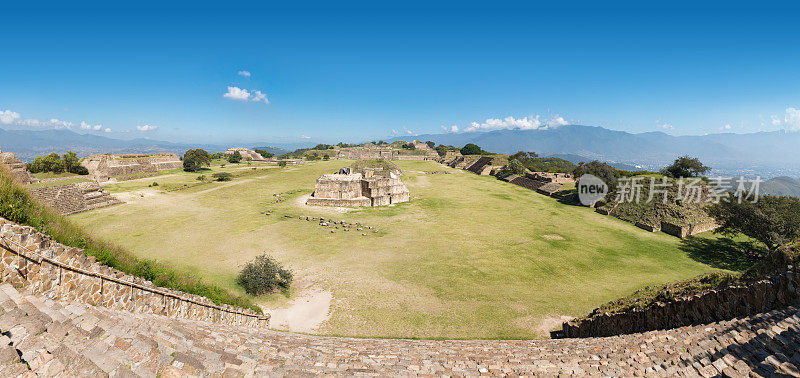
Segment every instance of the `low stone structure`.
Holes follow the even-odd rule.
[[[58,212],[65,215],[77,213],[114,205],[124,203],[103,190],[100,185],[95,182],[82,182],[69,184],[44,187],[29,189],[30,192],[44,203]]]
[[[660,226],[660,230],[665,233],[681,238],[683,238],[716,229],[720,227],[715,221],[711,220],[702,222],[692,225],[682,225],[664,221],[661,222]]]
[[[532,179],[545,182],[552,183],[560,184],[575,183],[576,181],[572,174],[564,173],[540,172],[532,172],[525,175]]]
[[[113,155],[109,154],[101,155],[92,155],[81,160],[81,165],[87,168],[91,177],[95,180],[101,182],[108,181],[117,176],[134,175],[140,174],[155,173],[162,170],[175,169],[179,169],[183,167],[182,162],[176,153],[160,153],[155,155],[139,154],[127,154]]]
[[[361,160],[393,160],[397,154],[396,151],[387,147],[351,147],[347,148],[343,148],[338,150],[335,157],[338,159]]]
[[[785,272],[770,277],[744,286],[731,286],[716,290],[711,290],[698,295],[675,298],[662,302],[658,302],[643,309],[635,309],[614,314],[593,312],[589,317],[564,323],[563,332],[564,337],[586,337],[609,336],[703,324],[756,314],[788,306],[800,306],[800,269],[790,266]]]
[[[3,282],[9,282],[16,286],[24,286],[53,300],[69,300],[139,313],[146,313],[213,322],[267,328],[270,316],[258,314],[251,310],[217,305],[207,298],[157,286],[142,278],[129,275],[99,263],[92,257],[85,254],[83,250],[58,243],[31,227],[25,226],[0,218],[0,274]]]
[[[11,175],[15,180],[22,184],[26,184],[37,183],[39,180],[34,177],[28,170],[26,165],[18,159],[16,157],[14,153],[8,152],[2,152],[0,149],[0,163]]]
[[[314,192],[305,204],[310,205],[348,207],[380,206],[409,201],[409,191],[395,172],[376,171],[368,170],[353,173],[348,169],[343,169],[338,173],[324,175],[317,179]]]
[[[230,148],[224,152],[224,155],[232,155],[233,153],[238,151],[242,157],[242,161],[268,161],[262,155],[250,149],[238,147]]]

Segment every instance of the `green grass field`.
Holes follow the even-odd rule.
[[[316,177],[351,163],[346,161],[317,161],[302,166],[259,170],[225,183],[216,182],[173,192],[163,192],[163,186],[193,183],[198,174],[180,172],[109,186],[129,203],[69,217],[100,237],[120,244],[140,257],[156,259],[242,294],[234,279],[244,263],[265,251],[295,271],[296,286],[311,285],[332,292],[331,317],[320,329],[321,334],[378,337],[454,338],[544,338],[558,316],[582,316],[602,304],[646,286],[689,278],[715,269],[684,251],[680,240],[662,233],[649,233],[620,220],[594,213],[591,209],[561,204],[556,200],[488,176],[479,176],[432,162],[398,161],[413,201],[389,207],[367,208],[342,214],[331,208],[304,206],[301,196],[312,193]],[[379,232],[330,232],[315,223],[297,219],[302,215],[328,217],[374,226]],[[279,294],[257,299],[266,309],[288,301]],[[295,191],[283,203],[271,204],[273,193]],[[447,171],[451,174],[422,174],[426,171]],[[273,210],[271,217],[259,213],[265,209]],[[160,182],[157,188],[146,187],[153,181]]]

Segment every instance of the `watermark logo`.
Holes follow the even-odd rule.
[[[586,206],[592,206],[597,202],[605,198],[609,191],[607,184],[602,179],[590,174],[583,174],[580,178],[577,184],[578,197],[581,203]]]

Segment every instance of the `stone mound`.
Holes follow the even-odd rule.
[[[14,153],[0,151],[0,165],[4,166],[10,173],[13,178],[22,184],[29,184],[38,182],[39,180],[34,177],[28,170],[25,164],[15,157]]]
[[[103,190],[101,186],[95,182],[81,182],[69,184],[29,189],[29,191],[47,205],[62,214],[67,215],[124,203]]]

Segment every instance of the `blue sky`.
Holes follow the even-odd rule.
[[[463,132],[509,127],[542,127],[575,122],[634,132],[661,131],[676,135],[787,129],[800,129],[800,2],[633,2],[329,2],[141,2],[111,2],[7,2],[2,5],[4,16],[0,29],[0,128],[65,128],[121,138],[147,137],[155,139],[196,142],[297,141],[356,141],[400,134],[442,132],[443,128]]]

